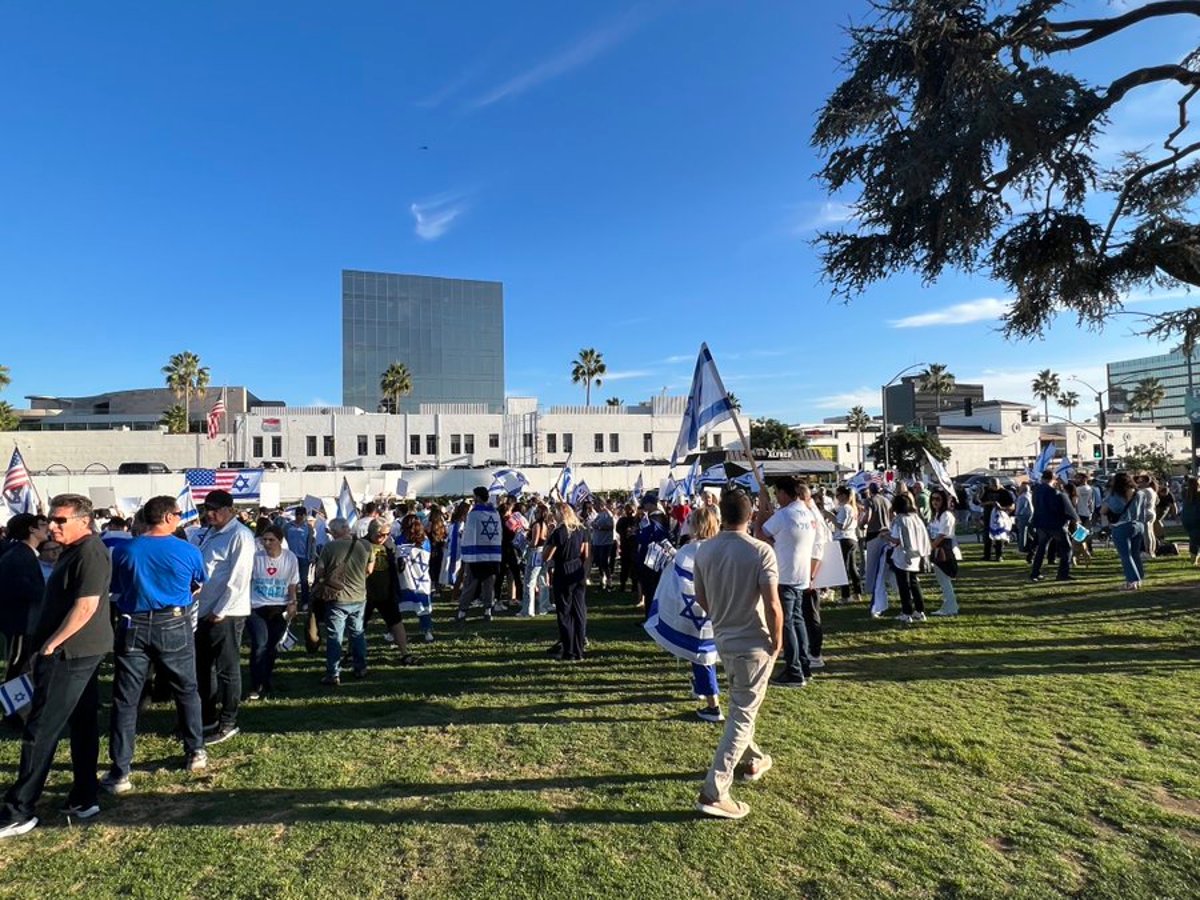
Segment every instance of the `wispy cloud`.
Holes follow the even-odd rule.
[[[688,354],[679,354],[666,357],[663,361],[664,364],[672,365],[687,362],[693,362],[696,358],[696,353],[690,353]]]
[[[613,371],[605,373],[602,377],[604,382],[608,382],[619,381],[650,377],[656,374],[652,371],[646,370],[630,370],[628,371]]]
[[[457,76],[429,95],[416,101],[415,105],[422,108],[431,109],[437,108],[460,92],[486,68],[486,63],[482,60],[468,67]]]
[[[890,325],[894,328],[911,328],[946,325],[960,325],[983,321],[997,320],[1006,313],[1012,301],[995,298],[981,298],[952,305],[942,309],[914,315],[891,321]]]
[[[855,216],[853,207],[849,204],[837,201],[825,201],[818,206],[814,204],[802,204],[795,208],[799,221],[791,226],[791,233],[796,236],[804,236],[822,228],[847,222],[853,220]]]
[[[410,209],[415,221],[415,234],[423,240],[430,241],[437,240],[446,234],[461,215],[466,212],[468,205],[465,195],[453,192],[410,204]]]
[[[616,19],[594,29],[572,44],[550,57],[483,93],[467,104],[472,109],[484,108],[500,101],[518,96],[532,89],[590,63],[629,38],[648,23],[663,5],[642,3]]]
[[[868,412],[879,409],[881,397],[880,387],[873,388],[864,386],[850,391],[818,397],[813,404],[815,408],[823,410],[835,410],[839,412],[846,412],[855,405],[862,405]]]

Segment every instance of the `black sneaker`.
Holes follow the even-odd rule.
[[[321,678],[320,684],[328,686],[340,686],[340,677],[336,675],[326,675]]]
[[[35,817],[22,818],[6,812],[0,819],[0,839],[18,836],[27,833],[37,826],[39,818]]]
[[[96,802],[86,806],[67,802],[60,810],[64,814],[70,817],[81,820],[87,820],[92,818],[100,813],[100,808]]]
[[[354,669],[352,674],[354,678],[360,680],[365,678],[367,674],[367,670],[365,667],[360,669]]]
[[[206,744],[209,746],[219,744],[236,736],[240,733],[240,729],[235,725],[227,725],[221,727],[211,736],[206,739]]]
[[[805,687],[807,683],[807,679],[802,675],[795,675],[788,673],[784,673],[770,681],[771,686],[784,687]]]
[[[721,723],[726,720],[719,707],[704,707],[696,711],[697,717],[704,721],[712,723]]]

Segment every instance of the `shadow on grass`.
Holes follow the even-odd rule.
[[[195,791],[184,795],[171,792],[132,793],[106,807],[102,822],[108,827],[139,827],[163,825],[196,827],[348,822],[372,825],[428,823],[465,825],[551,823],[563,824],[638,825],[695,821],[699,816],[690,809],[632,809],[628,789],[673,782],[692,782],[699,788],[704,774],[689,771],[652,774],[618,774],[538,779],[482,779],[467,782],[387,783],[364,787],[296,790],[264,789]],[[563,792],[618,792],[619,797],[581,797],[582,806],[563,805]],[[495,805],[486,794],[526,793],[530,803]],[[537,794],[547,792],[542,809]]]

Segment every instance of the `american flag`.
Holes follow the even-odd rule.
[[[185,473],[186,482],[191,489],[194,504],[203,504],[208,494],[214,490],[228,491],[235,499],[253,500],[259,498],[263,471],[256,469],[241,470],[237,469],[188,469]]]
[[[223,397],[218,399],[210,411],[207,418],[207,433],[210,440],[215,439],[219,432],[220,422],[220,418],[225,415],[226,409]]]
[[[15,447],[3,484],[3,498],[12,514],[37,512],[36,493],[19,450]]]

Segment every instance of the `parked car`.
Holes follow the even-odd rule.
[[[218,464],[218,468],[223,469],[241,469],[250,468],[249,464],[245,461],[239,461],[223,461]]]
[[[314,463],[305,465],[303,472],[322,472],[329,471],[329,466],[325,464]]]
[[[166,465],[159,462],[123,462],[118,467],[117,474],[124,475],[165,474],[170,474],[171,470]]]
[[[380,471],[399,471],[405,468],[404,464],[398,463],[389,463],[391,462],[381,464]]]
[[[290,471],[292,468],[290,464],[282,460],[265,460],[261,464],[262,469],[272,471]]]

